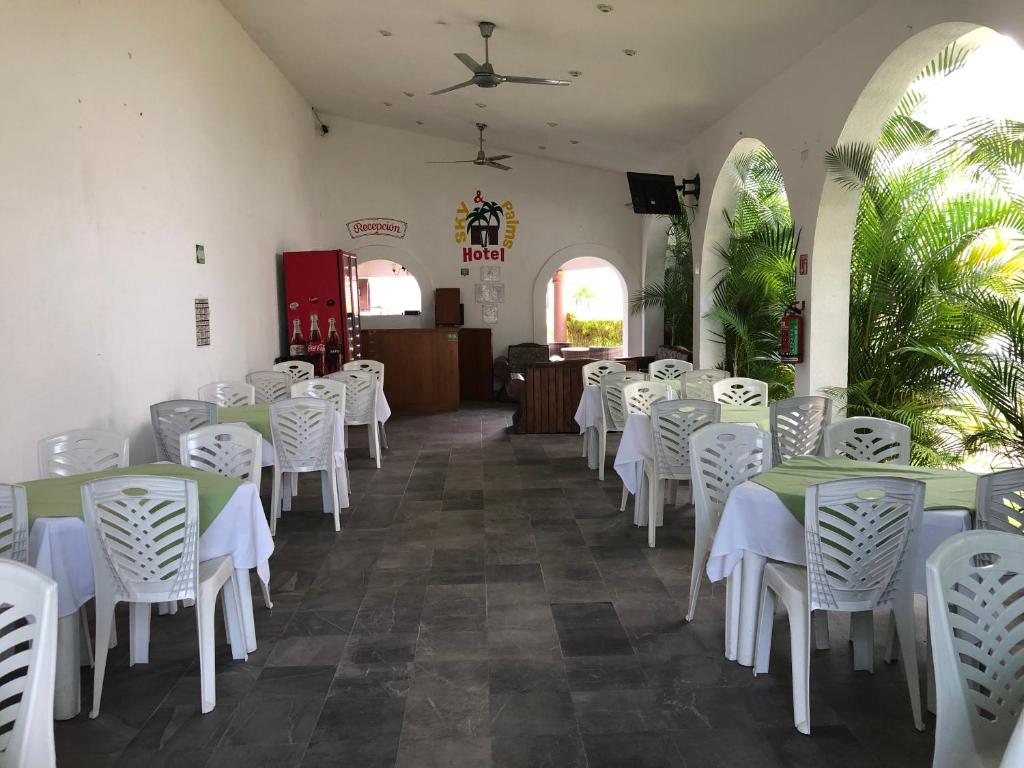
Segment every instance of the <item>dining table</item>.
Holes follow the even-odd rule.
[[[81,607],[95,596],[93,568],[82,508],[81,486],[96,479],[127,475],[176,477],[194,480],[198,487],[200,530],[198,557],[200,561],[231,555],[238,577],[243,613],[243,627],[228,626],[228,632],[243,632],[248,652],[255,651],[257,646],[250,585],[249,571],[254,570],[265,585],[270,579],[269,559],[275,547],[256,484],[170,463],[151,463],[71,476],[21,482],[26,491],[29,523],[29,563],[58,583],[58,644],[55,686],[54,717],[60,720],[74,718],[81,710],[80,681],[81,638],[78,614]]]
[[[757,616],[765,563],[770,560],[801,566],[806,565],[805,531],[803,522],[805,493],[809,486],[828,481],[853,478],[894,477],[918,480],[925,483],[924,509],[911,576],[914,592],[925,595],[925,563],[929,555],[946,539],[971,528],[978,476],[966,471],[866,462],[837,457],[800,456],[793,458],[738,485],[729,493],[713,539],[706,572],[711,581],[721,581],[739,569],[738,620],[737,642],[734,648],[726,648],[726,656],[744,666],[753,666]],[[854,658],[855,669],[871,669],[870,642],[855,644],[855,648],[868,648],[867,658]],[[861,617],[852,631],[871,632],[870,621]]]

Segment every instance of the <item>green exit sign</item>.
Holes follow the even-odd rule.
[[[451,342],[457,342],[458,340],[458,335],[457,331],[452,333],[448,333],[448,341]]]
[[[469,268],[461,268],[460,271],[460,275],[464,277],[469,276],[470,272]]]

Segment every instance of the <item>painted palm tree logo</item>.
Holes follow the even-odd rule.
[[[496,245],[499,240],[499,230],[503,213],[502,207],[494,202],[484,202],[469,213],[466,219],[466,229],[470,236],[470,242],[474,245],[485,246]]]

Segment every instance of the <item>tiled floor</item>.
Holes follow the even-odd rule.
[[[878,662],[875,673],[852,673],[844,622],[833,623],[833,650],[814,653],[812,668],[812,736],[800,736],[792,726],[786,620],[777,622],[771,674],[759,677],[723,658],[723,588],[705,586],[694,624],[682,620],[688,589],[693,524],[690,509],[670,510],[654,551],[618,506],[621,484],[611,470],[603,486],[578,456],[579,438],[570,436],[508,436],[509,407],[464,408],[456,414],[393,419],[387,426],[391,445],[378,472],[366,458],[362,432],[353,430],[350,464],[354,492],[339,535],[319,509],[319,482],[304,480],[295,510],[281,520],[272,567],[273,612],[256,605],[259,650],[246,663],[232,662],[225,647],[219,652],[216,711],[200,716],[194,625],[191,610],[153,620],[151,664],[128,668],[126,641],[111,653],[101,717],[57,724],[60,766],[83,766],[406,767],[460,766],[657,767],[929,766],[933,736],[914,731],[901,669]],[[85,674],[83,696],[89,698],[91,675]],[[123,614],[119,636],[128,638]]]

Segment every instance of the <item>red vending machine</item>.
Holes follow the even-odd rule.
[[[341,250],[289,252],[283,254],[287,327],[286,331],[289,342],[288,358],[306,360],[314,364],[317,376],[323,376],[340,369],[343,363],[361,358],[357,259],[355,255]]]

